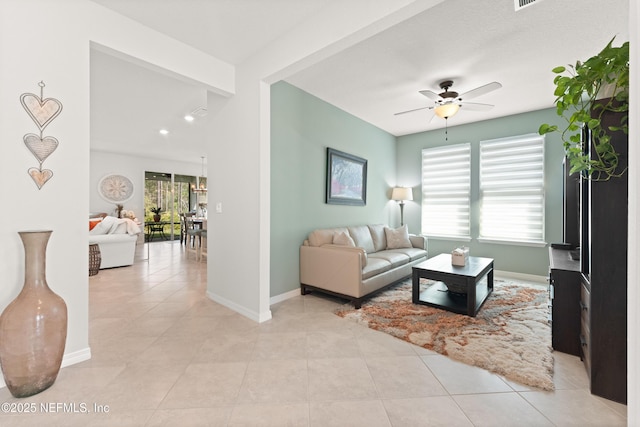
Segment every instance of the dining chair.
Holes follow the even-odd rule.
[[[202,261],[203,256],[207,257],[207,229],[202,229],[200,230],[199,231],[199,243],[198,247],[197,260]]]
[[[195,213],[189,212],[185,212],[187,213],[180,213],[180,243],[182,244],[186,244],[188,239],[187,231],[188,227],[186,222],[186,218],[189,217],[193,217]]]
[[[188,258],[189,253],[194,253],[196,257],[197,261],[199,257],[199,249],[201,237],[201,230],[195,227],[194,223],[194,219],[193,215],[189,215],[185,214],[184,220],[185,218],[186,240],[186,253]]]
[[[186,243],[187,236],[186,234],[185,213],[181,213],[179,214],[180,224],[180,242],[181,244]]]

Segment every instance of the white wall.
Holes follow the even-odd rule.
[[[202,175],[202,164],[148,158],[91,150],[90,155],[89,204],[89,212],[105,212],[113,215],[116,205],[107,201],[98,194],[98,184],[105,175],[118,174],[125,176],[131,180],[134,186],[134,193],[132,198],[123,204],[125,210],[133,210],[141,222],[144,217],[144,189],[145,171],[159,172],[197,176]]]
[[[169,73],[189,81],[197,81],[216,93],[231,93],[234,89],[233,67],[118,15],[88,0],[1,0],[0,5],[0,137],[3,150],[0,160],[0,177],[2,181],[0,219],[0,311],[20,293],[24,278],[24,253],[17,231],[33,229],[53,229],[47,252],[47,279],[50,287],[66,301],[68,309],[68,333],[63,364],[75,363],[90,357],[88,334],[88,240],[87,213],[91,208],[90,195],[92,183],[90,179],[90,72],[90,45],[94,42],[162,66]],[[53,178],[39,191],[27,173],[28,168],[38,166],[38,162],[23,144],[23,135],[39,132],[19,102],[20,94],[27,92],[39,95],[38,83],[42,80],[46,83],[43,96],[57,98],[63,105],[62,113],[44,130],[44,136],[53,136],[59,140],[59,146],[44,163],[44,167],[53,171]]]
[[[208,295],[213,299],[236,310],[257,321],[264,321],[270,319],[270,155],[270,84],[286,77],[302,67],[308,66],[375,33],[391,26],[442,1],[434,0],[383,2],[371,2],[367,0],[354,0],[347,2],[335,2],[248,60],[236,67],[236,93],[212,120],[209,130],[213,141],[225,141],[225,151],[217,150],[215,158],[209,153],[209,176],[212,180],[208,197],[210,206],[222,202],[224,212],[217,214],[210,208],[208,227],[217,238],[209,244],[208,270],[216,272],[208,277]],[[256,241],[259,245],[248,248],[245,241]]]
[[[88,266],[86,217],[88,200],[89,150],[89,76],[88,72],[89,56],[88,42],[84,29],[78,26],[76,17],[47,1],[2,1],[0,5],[0,135],[4,154],[0,158],[0,170],[2,210],[0,237],[0,278],[0,309],[4,308],[20,292],[24,278],[24,254],[17,231],[33,229],[49,229],[53,231],[47,250],[47,280],[50,287],[66,301],[68,309],[68,330],[65,354],[66,359],[77,357],[85,360],[88,356]],[[63,105],[62,113],[44,130],[44,136],[53,136],[59,140],[59,146],[44,163],[44,168],[54,171],[52,179],[39,191],[27,173],[27,168],[39,166],[37,161],[23,144],[23,134],[39,132],[20,104],[19,97],[24,91],[39,95],[38,83],[41,79],[45,82],[44,97],[57,98]]]

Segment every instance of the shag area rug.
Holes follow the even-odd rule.
[[[349,320],[354,321],[470,365],[477,366],[519,383],[545,390],[553,390],[553,362],[547,291],[540,287],[504,280],[494,280],[494,289],[475,318],[427,306],[412,304],[411,279],[407,280],[363,302],[362,309],[356,310],[349,303],[336,310],[337,315]],[[421,291],[435,282],[421,279]]]

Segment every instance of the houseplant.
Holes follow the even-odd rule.
[[[541,135],[552,132],[560,132],[566,154],[571,166],[571,173],[578,172],[585,177],[597,180],[608,180],[613,177],[620,177],[625,173],[626,168],[619,169],[619,154],[611,142],[611,133],[619,131],[628,133],[629,79],[629,45],[628,41],[617,47],[613,46],[614,37],[601,52],[583,62],[577,61],[575,65],[560,66],[553,69],[556,98],[555,102],[557,115],[562,117],[567,122],[564,127],[542,123],[538,131]],[[621,113],[612,127],[603,125],[603,116],[612,113]],[[585,127],[591,132],[591,155],[583,140],[582,132]]]
[[[155,222],[159,222],[161,219],[160,213],[162,210],[162,208],[158,207],[154,207],[156,208],[150,208],[150,210],[153,214],[154,212],[153,218]]]

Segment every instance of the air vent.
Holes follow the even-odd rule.
[[[197,108],[191,112],[191,116],[192,115],[196,117],[206,117],[208,112],[206,107],[199,107]]]
[[[541,0],[514,0],[514,3],[515,11],[518,11],[522,9],[532,5],[538,2],[543,1]]]

